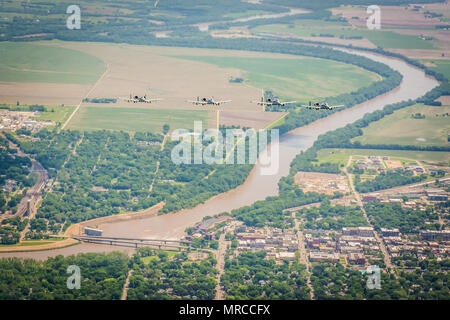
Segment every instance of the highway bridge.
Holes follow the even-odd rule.
[[[190,248],[190,241],[169,240],[149,239],[129,238],[107,237],[101,236],[79,235],[73,235],[72,238],[82,242],[100,244],[116,246],[129,247],[135,248],[142,247],[149,247],[158,249],[179,251]]]

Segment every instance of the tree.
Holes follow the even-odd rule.
[[[163,132],[165,136],[169,131],[170,129],[170,126],[167,124],[164,124],[163,127]]]

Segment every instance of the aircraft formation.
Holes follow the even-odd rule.
[[[204,97],[200,98],[199,95],[196,100],[187,100],[185,101],[191,103],[194,105],[199,105],[203,106],[208,105],[214,105],[219,106],[219,105],[231,102],[233,100],[215,100],[214,97],[206,98],[208,97]],[[278,98],[269,98],[265,99],[261,96],[261,100],[255,101],[251,101],[251,103],[255,103],[259,105],[266,106],[284,106],[296,103],[296,101],[282,101]],[[337,105],[331,106],[326,102],[317,102],[312,104],[310,100],[309,105],[300,105],[300,107],[304,107],[308,109],[317,110],[335,110],[333,109],[344,107],[344,105]],[[120,99],[133,103],[150,103],[160,101],[164,99],[156,98],[147,98],[147,95],[141,96],[132,96],[131,93],[129,97],[121,97]]]

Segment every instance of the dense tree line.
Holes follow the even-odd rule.
[[[56,174],[56,170],[60,169],[71,152],[71,148],[73,148],[75,142],[79,140],[81,135],[80,132],[72,131],[63,131],[59,133],[45,129],[33,135],[38,140],[32,141],[18,138],[18,136],[13,133],[5,133],[9,139],[18,145],[23,152],[32,156],[48,170],[51,177]]]
[[[279,196],[268,197],[264,200],[255,202],[255,203],[249,206],[245,206],[231,211],[232,215],[249,226],[261,227],[268,226],[279,228],[288,228],[293,227],[294,223],[290,212],[283,212],[285,209],[299,206],[322,201],[323,200],[329,198],[329,196],[313,192],[305,193],[295,185],[292,177],[285,177],[280,180],[279,185]]]
[[[381,289],[369,289],[366,284],[367,280],[367,274],[361,274],[361,272],[352,270],[343,266],[339,263],[335,264],[327,263],[320,264],[315,264],[312,269],[311,281],[314,288],[314,293],[317,299],[322,300],[361,300],[365,299],[376,300],[394,300],[405,299],[407,296],[407,292],[398,281],[396,281],[393,275],[389,275],[381,271]]]
[[[400,204],[394,203],[384,203],[373,201],[363,205],[369,218],[375,229],[379,231],[382,228],[398,228],[401,233],[411,234],[412,233],[418,233],[420,229],[424,229],[426,221],[427,222],[438,220],[438,216],[432,209],[428,209],[425,211],[418,209],[403,208]]]
[[[20,233],[17,230],[17,229],[11,226],[4,226],[0,227],[0,244],[7,245],[11,244],[15,244],[19,241],[20,237]]]
[[[198,165],[176,164],[172,161],[171,152],[177,142],[167,140],[164,150],[159,149],[164,137],[160,134],[148,133],[137,133],[133,136],[127,133],[106,131],[86,132],[64,131],[60,133],[43,130],[24,139],[13,133],[8,133],[8,137],[15,142],[25,151],[42,163],[49,171],[51,177],[57,177],[51,193],[46,194],[36,216],[48,220],[48,230],[40,227],[32,231],[38,233],[59,231],[61,224],[68,224],[118,213],[122,211],[137,211],[148,208],[162,201],[166,203],[161,212],[165,213],[191,207],[203,202],[215,195],[225,192],[243,183],[252,168],[251,164],[233,165],[209,165],[204,163]],[[246,157],[248,158],[248,138],[246,142]],[[15,199],[11,199],[10,204],[19,203]],[[0,204],[4,203],[5,197],[0,197]]]
[[[305,266],[295,261],[291,263],[287,261],[281,264],[276,264],[274,259],[266,259],[266,251],[253,252],[244,252],[237,257],[232,259],[227,255],[225,262],[225,271],[221,278],[221,284],[224,288],[226,299],[237,300],[256,300],[260,299],[275,300],[279,299],[290,300],[304,300],[309,299],[309,289],[306,284],[306,277]]]
[[[344,227],[351,227],[368,226],[360,207],[354,207],[338,205],[332,206],[329,201],[325,201],[318,207],[303,209],[297,212],[297,216],[305,219],[304,226],[306,229],[340,230]]]
[[[422,181],[427,178],[427,174],[415,175],[410,171],[393,171],[391,170],[386,172],[382,172],[373,179],[362,182],[359,174],[356,174],[354,182],[356,190],[361,193],[366,193],[395,187],[414,183]]]
[[[96,299],[115,300],[120,299],[128,269],[128,258],[126,254],[114,252],[109,254],[89,253],[65,257],[60,255],[43,261],[29,259],[9,258],[0,259],[0,299],[5,300],[71,300],[75,299],[90,300]],[[80,267],[80,289],[68,289],[67,280],[70,275],[66,272],[71,264]]]
[[[189,261],[186,252],[178,253],[170,259],[165,251],[156,251],[145,247],[139,249],[130,262],[133,269],[133,274],[130,278],[129,290],[127,298],[130,300],[145,300],[190,299],[212,300],[215,295],[216,278],[217,271],[215,268],[216,261],[210,254],[206,259],[198,261]],[[147,258],[146,262],[141,258]]]
[[[17,155],[17,150],[10,148],[8,140],[0,136],[0,188],[3,188],[8,180],[14,181],[14,185],[11,185],[11,189],[0,190],[0,214],[9,210],[14,211],[17,205],[25,195],[28,188],[34,185],[36,181],[36,174],[30,174],[31,166],[32,166],[31,162],[28,158]]]

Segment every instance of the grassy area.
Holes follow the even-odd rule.
[[[19,43],[1,42],[0,47],[0,81],[11,82],[38,82],[55,83],[78,84],[91,84],[96,82],[105,69],[105,65],[103,61],[93,56],[74,50],[63,48],[39,45],[28,43]]]
[[[297,99],[304,102],[313,99],[319,99],[348,92],[355,91],[361,87],[366,86],[375,81],[381,80],[379,75],[355,66],[330,60],[311,58],[260,58],[228,57],[206,56],[175,56],[178,58],[201,62],[209,63],[224,68],[232,68],[242,70],[245,83],[251,86],[271,91],[282,98],[287,99]]]
[[[440,60],[422,59],[424,60],[420,60],[420,62],[425,63],[429,63],[433,65],[434,66],[428,66],[428,68],[434,71],[438,72],[442,74],[448,79],[450,80],[450,60]]]
[[[350,155],[345,153],[335,152],[326,153],[320,154],[320,152],[319,151],[318,160],[318,164],[325,163],[336,163],[340,165],[347,165],[348,161]]]
[[[328,158],[337,161],[344,155],[369,156],[369,155],[378,156],[387,156],[396,158],[400,158],[406,161],[409,159],[432,162],[437,163],[450,163],[450,152],[441,152],[419,151],[395,150],[389,150],[367,149],[350,149],[330,148],[326,148],[318,151],[318,155],[319,161],[321,161]]]
[[[208,128],[208,121],[214,117],[216,113],[205,110],[165,110],[138,108],[104,107],[83,107],[72,119],[68,126],[68,129],[87,130],[122,130],[130,132],[161,132],[163,124],[169,124],[172,130],[181,128],[186,129],[193,129],[194,121],[203,121],[203,128]]]
[[[24,240],[19,243],[11,245],[0,245],[0,247],[16,247],[33,246],[44,245],[53,243],[59,241],[65,240],[67,238],[61,238],[51,238],[43,240]]]
[[[338,28],[322,28],[320,20],[314,27],[313,23],[306,27],[300,24],[290,25],[276,24],[259,26],[252,29],[252,31],[256,33],[260,32],[275,33],[287,33],[303,37],[317,36],[317,41],[320,41],[320,35],[332,35],[336,37],[362,37],[367,39],[379,47],[387,48],[410,49],[435,49],[431,41],[421,39],[417,36],[400,34],[390,31],[367,30]]]
[[[148,264],[152,261],[159,261],[160,259],[159,257],[155,255],[156,256],[149,256],[141,258],[141,260],[144,264]],[[180,252],[176,251],[162,250],[166,253],[169,260],[173,257],[179,253]]]
[[[386,143],[404,145],[427,146],[449,146],[450,144],[447,139],[450,132],[450,123],[449,118],[441,115],[450,112],[450,107],[441,107],[425,106],[422,104],[418,104],[395,111],[393,114],[386,116],[380,120],[372,123],[367,127],[363,129],[363,135],[352,140],[358,141],[362,144],[382,144]],[[425,119],[414,119],[411,115],[418,113],[425,115]]]
[[[56,123],[64,123],[73,111],[74,111],[75,107],[73,106],[57,106],[53,107],[47,106],[47,112],[40,112],[40,116],[39,117],[35,117],[34,119],[40,121],[52,121]]]

